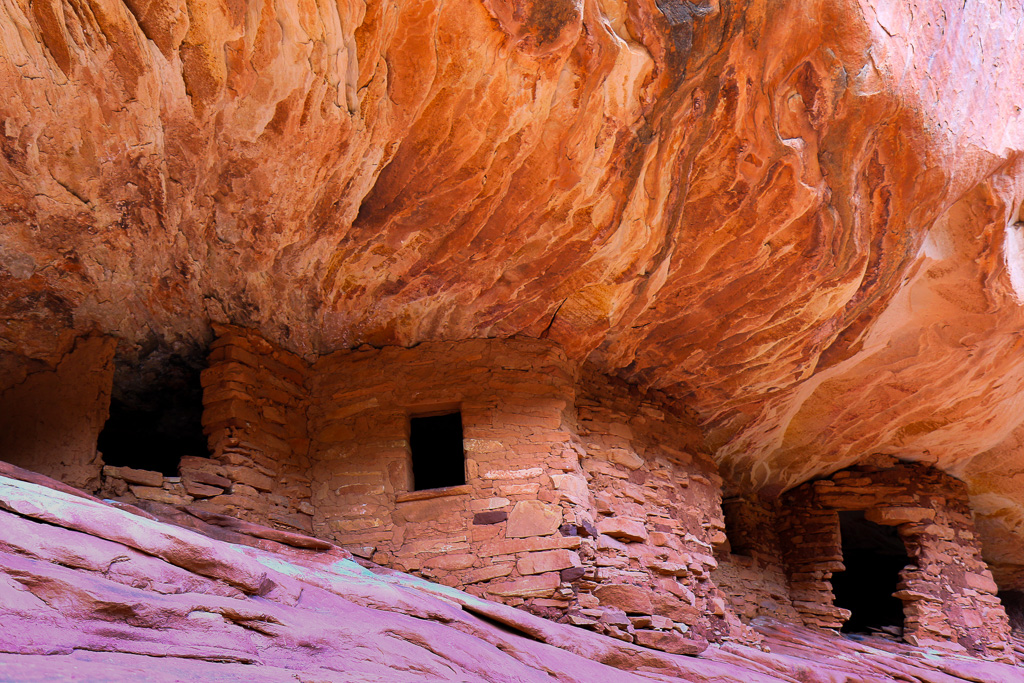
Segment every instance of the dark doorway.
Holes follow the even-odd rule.
[[[166,476],[177,476],[180,459],[183,455],[209,456],[207,441],[202,429],[203,392],[199,376],[205,364],[205,353],[196,353],[185,355],[169,353],[161,349],[155,349],[143,359],[132,362],[121,361],[116,365],[109,418],[99,436],[97,447],[107,465],[128,467],[161,472]]]
[[[900,635],[904,618],[902,601],[894,597],[900,578],[900,571],[912,562],[895,527],[876,524],[866,519],[863,511],[844,511],[839,513],[843,560],[846,570],[832,575],[832,583],[836,606],[851,610],[851,616],[842,629],[846,633],[870,633],[874,631],[888,632],[894,635]]]
[[[741,499],[736,498],[724,499],[722,505],[723,516],[725,525],[725,532],[731,554],[751,557],[753,549],[752,539],[750,537],[747,510],[748,504]]]
[[[439,415],[415,417],[410,418],[410,441],[414,486],[415,491],[461,485],[466,483],[461,412]]]
[[[999,591],[998,595],[1007,614],[1012,629],[1019,634],[1024,633],[1024,592],[1016,590]]]

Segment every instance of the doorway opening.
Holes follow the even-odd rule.
[[[737,498],[729,498],[722,501],[722,508],[725,527],[725,532],[730,554],[749,557],[753,555],[753,544],[749,534],[745,508],[747,504],[744,500]]]
[[[1017,590],[1007,590],[998,592],[998,596],[1008,616],[1012,630],[1017,634],[1024,634],[1024,592]]]
[[[138,363],[116,363],[109,418],[99,436],[97,446],[106,465],[160,472],[166,476],[177,476],[181,458],[186,455],[209,457],[208,444],[202,428],[203,396],[200,374],[206,363],[204,353],[173,354],[161,349],[156,349]]]
[[[879,525],[866,519],[864,511],[840,511],[839,515],[844,571],[836,573],[831,578],[836,606],[850,610],[851,616],[841,629],[845,633],[866,633],[881,632],[900,637],[904,621],[903,602],[892,595],[898,590],[901,570],[912,562],[895,527]]]

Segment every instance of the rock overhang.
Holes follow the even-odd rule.
[[[778,491],[878,452],[934,463],[970,483],[993,555],[1010,560],[1024,505],[1014,477],[1023,460],[1014,446],[1024,411],[1016,397],[1024,381],[1017,339],[1023,323],[1010,254],[1021,197],[1020,54],[997,8],[857,2],[711,4],[691,13],[676,5],[569,4],[550,16],[510,13],[500,2],[394,7],[339,5],[316,17],[282,8],[154,19],[121,6],[88,22],[69,14],[56,24],[12,7],[0,78],[10,96],[2,112],[0,203],[5,369],[31,359],[53,364],[85,332],[111,333],[140,348],[152,337],[177,342],[207,341],[211,322],[238,322],[309,356],[345,348],[517,334],[556,340],[574,360],[671,395],[696,415],[725,474],[749,487]]]

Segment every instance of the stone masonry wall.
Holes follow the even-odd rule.
[[[203,425],[210,446],[211,458],[184,458],[181,465],[181,480],[186,493],[196,499],[194,505],[206,511],[227,514],[251,521],[311,533],[312,527],[309,445],[306,415],[309,399],[307,381],[309,366],[301,358],[266,341],[256,333],[238,327],[217,325],[214,329],[218,336],[211,346],[208,368],[203,372],[204,402]]]
[[[956,648],[989,658],[1010,659],[1009,625],[990,572],[982,561],[964,484],[938,471],[879,455],[858,467],[797,487],[775,504],[737,496],[721,502],[722,482],[694,424],[663,398],[570,363],[558,345],[541,340],[472,340],[334,353],[312,365],[243,328],[218,325],[204,373],[204,425],[213,456],[182,458],[178,477],[124,467],[102,467],[94,446],[109,403],[112,341],[83,339],[54,371],[31,374],[25,382],[0,394],[8,408],[3,458],[20,465],[18,443],[32,444],[28,467],[123,501],[189,505],[194,513],[217,513],[328,538],[366,558],[540,614],[654,648],[680,653],[701,650],[703,640],[758,640],[742,622],[762,614],[837,629],[849,615],[835,607],[830,578],[843,569],[838,510],[864,510],[871,521],[896,527],[915,565],[904,569],[897,597],[905,602],[905,639],[914,644]],[[466,483],[439,489],[413,491],[409,435],[411,416],[461,412]],[[77,401],[67,412],[92,426],[73,425],[89,442],[81,453],[64,443],[41,454],[36,452],[67,431],[30,421],[35,403],[17,398],[28,390],[33,400],[62,401],[67,388]],[[46,459],[59,449],[64,460]]]
[[[667,637],[647,631],[652,628],[683,631],[710,640],[721,640],[736,632],[738,626],[711,578],[715,567],[714,546],[724,541],[720,499],[721,481],[714,463],[703,453],[701,435],[691,420],[670,411],[668,402],[643,393],[623,382],[586,370],[580,385],[577,401],[579,437],[587,454],[582,464],[595,505],[597,537],[594,575],[581,584],[580,603],[586,608],[582,615],[591,617],[612,636],[623,637],[622,631],[632,632],[638,643]]]
[[[713,580],[726,597],[731,608],[745,623],[760,615],[800,624],[801,618],[791,603],[789,583],[785,572],[777,526],[775,504],[755,497],[737,495],[726,498],[722,505],[726,528],[727,541],[716,547],[717,568],[713,573]]]
[[[848,615],[832,605],[831,574],[843,569],[838,510],[865,510],[868,521],[896,527],[914,564],[903,571],[898,598],[904,601],[905,624],[904,637],[910,644],[961,649],[980,656],[1010,660],[1009,622],[996,594],[997,588],[981,556],[979,543],[975,534],[965,484],[939,471],[922,465],[899,463],[886,456],[876,456],[875,461],[798,487],[784,496],[781,535],[792,588],[793,603],[807,624],[837,628]]]
[[[577,503],[557,493],[552,482],[565,474],[581,478],[580,450],[567,427],[572,420],[575,375],[560,348],[547,342],[519,340],[476,340],[459,342],[422,344],[412,349],[391,348],[335,353],[314,364],[311,415],[314,533],[384,564],[514,605],[525,605],[537,611],[567,609],[573,596],[574,570],[580,566],[581,537],[561,534],[562,526],[583,524]],[[410,416],[447,410],[461,410],[465,451],[466,485],[413,492],[408,430]]]
[[[698,453],[699,435],[691,424],[622,384],[589,372],[581,383],[558,346],[536,340],[475,340],[337,353],[319,360],[313,368],[311,423],[314,532],[374,561],[538,613],[659,649],[676,652],[696,651],[702,638],[721,639],[731,628],[723,597],[716,593],[709,575],[715,564],[711,549],[722,529],[715,465]],[[466,461],[466,485],[413,492],[408,429],[410,416],[461,410]]]

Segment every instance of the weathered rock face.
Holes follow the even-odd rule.
[[[97,437],[107,418],[110,396],[112,360],[116,344],[111,338],[90,338],[80,340],[73,350],[51,371],[45,369],[27,373],[24,380],[0,393],[0,433],[2,437],[2,459],[6,462],[57,478],[71,485],[86,489],[97,488],[102,462],[96,451]]]
[[[513,3],[500,0],[408,3],[94,2],[77,9],[57,2],[12,3],[0,13],[0,313],[3,386],[21,381],[26,358],[55,365],[77,336],[94,330],[120,336],[130,357],[155,339],[181,345],[207,339],[210,321],[241,323],[294,350],[311,354],[358,346],[519,334],[558,340],[573,358],[680,399],[701,422],[725,474],[752,486],[781,489],[879,451],[933,463],[968,480],[982,513],[990,558],[1010,562],[1021,551],[1008,535],[1024,521],[1024,490],[1004,475],[1024,468],[1014,431],[1023,421],[1024,357],[1019,351],[1024,291],[1024,242],[1016,222],[1023,191],[1019,155],[1024,137],[1017,101],[1024,76],[1015,5],[854,1],[716,3],[584,1]]]

